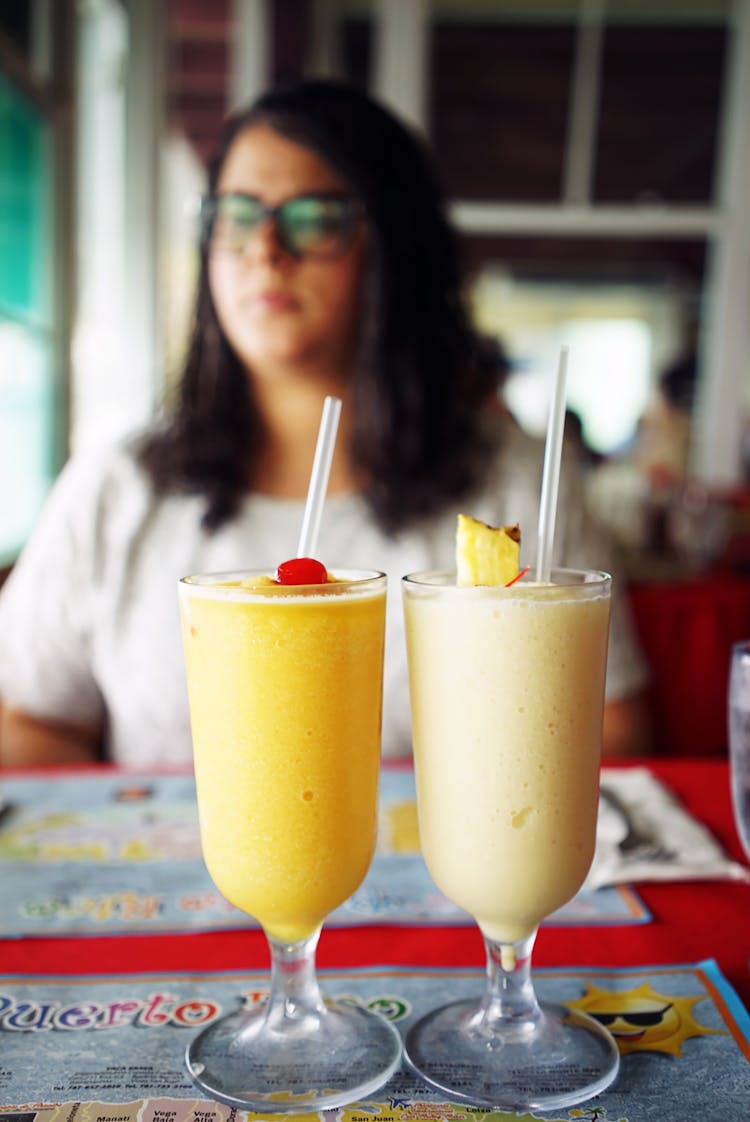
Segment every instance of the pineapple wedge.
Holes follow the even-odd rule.
[[[457,519],[456,542],[457,586],[504,586],[516,578],[519,572],[520,543],[521,537],[519,525],[500,527],[492,527],[470,516],[459,514]]]

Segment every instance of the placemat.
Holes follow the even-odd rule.
[[[193,775],[127,775],[106,773],[39,780],[35,778],[9,779],[3,785],[10,806],[0,822],[0,936],[47,936],[214,930],[251,926],[254,921],[222,898],[207,873],[201,855]],[[468,924],[474,921],[439,892],[429,874],[419,851],[413,772],[409,769],[382,769],[378,849],[367,876],[359,890],[326,920],[328,926],[388,923],[432,924]],[[555,925],[631,924],[651,918],[639,896],[627,884],[596,889],[585,887],[577,897],[545,921]]]
[[[261,1000],[269,981],[265,973],[171,974],[120,976],[0,976],[0,1120],[11,1122],[230,1122],[263,1117],[202,1100],[182,1069],[182,1057],[190,1035],[239,1003]],[[592,1102],[566,1110],[511,1115],[449,1104],[402,1069],[370,1100],[330,1114],[338,1122],[402,1122],[419,1119],[598,1119],[610,1122],[715,1122],[746,1118],[750,1094],[750,1017],[712,960],[691,965],[585,970],[574,968],[536,971],[535,978],[540,998],[571,1004],[607,1019],[623,1053],[616,1083]],[[363,1002],[392,1019],[402,1031],[433,1005],[481,993],[482,970],[375,967],[357,971],[320,971],[323,991]],[[643,1013],[649,1013],[649,1026],[643,1027]]]

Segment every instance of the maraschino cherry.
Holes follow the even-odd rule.
[[[318,560],[308,557],[297,557],[283,562],[278,566],[275,576],[276,583],[283,585],[298,585],[323,584],[328,582],[328,574],[324,565]]]

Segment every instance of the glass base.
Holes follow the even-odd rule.
[[[261,1108],[264,1113],[297,1113],[338,1108],[367,1096],[384,1084],[399,1066],[402,1053],[402,1040],[396,1028],[377,1014],[355,1004],[326,1000],[324,1011],[309,1015],[282,1030],[270,1026],[266,1004],[254,1010],[240,1010],[219,1019],[196,1036],[187,1047],[185,1061],[188,1073],[196,1085],[209,1096],[225,1104],[246,1109]]]
[[[406,1035],[405,1052],[409,1065],[428,1085],[456,1102],[507,1110],[564,1108],[590,1099],[611,1084],[619,1069],[619,1051],[612,1035],[591,1017],[557,1004],[540,1004],[541,1013],[534,1019],[490,1028],[476,1000],[464,1000],[436,1009],[418,1021]]]

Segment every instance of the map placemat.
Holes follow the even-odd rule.
[[[0,937],[195,931],[246,927],[254,922],[219,895],[205,868],[201,852],[193,775],[134,775],[108,772],[98,775],[8,779],[2,784],[8,807],[0,820]],[[413,772],[409,769],[382,770],[378,850],[361,888],[327,920],[327,925],[344,926],[379,923],[468,924],[474,921],[438,892],[419,851]],[[554,925],[630,924],[651,919],[640,898],[628,884],[585,890],[546,921]]]
[[[183,1070],[182,1059],[189,1038],[223,1012],[263,999],[269,979],[265,973],[207,973],[80,977],[0,976],[0,1122],[237,1122],[278,1116],[248,1113],[202,1099]],[[368,1101],[324,1115],[305,1115],[335,1122],[410,1122],[414,1120],[551,1119],[614,1122],[745,1122],[750,1102],[750,1017],[712,960],[691,966],[539,970],[535,975],[539,998],[570,1004],[606,1021],[619,1043],[622,1064],[614,1084],[590,1103],[555,1111],[512,1114],[451,1104],[402,1069]],[[326,993],[358,1001],[380,1011],[405,1032],[414,1020],[437,1004],[480,994],[483,978],[482,970],[373,968],[356,971],[321,971],[321,983]]]

